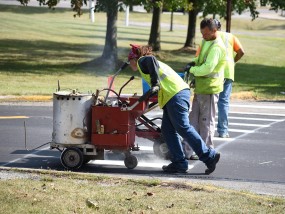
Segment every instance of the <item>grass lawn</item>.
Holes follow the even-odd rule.
[[[73,18],[74,13],[69,9],[60,9],[50,10],[46,8],[0,5],[0,75],[1,95],[29,96],[34,95],[50,97],[56,89],[59,79],[62,88],[71,89],[78,89],[82,92],[93,91],[107,87],[107,76],[114,74],[113,70],[103,69],[99,66],[90,67],[85,64],[101,55],[104,46],[106,26],[106,13],[95,13],[95,23],[91,23],[87,11],[79,18]],[[236,79],[233,90],[233,98],[243,98],[261,100],[285,100],[284,95],[279,93],[285,90],[285,52],[284,21],[261,19],[252,22],[249,16],[248,19],[232,19],[232,32],[238,36],[245,49],[246,54],[236,66]],[[194,53],[178,50],[183,47],[186,37],[188,15],[175,15],[174,20],[174,31],[170,32],[169,27],[170,15],[163,13],[162,18],[161,43],[162,51],[157,54],[161,61],[168,63],[177,71],[182,71],[184,66],[192,59]],[[120,60],[126,60],[130,43],[146,44],[149,38],[151,14],[130,13],[130,26],[125,26],[124,13],[119,13],[118,26],[118,51]],[[115,89],[118,90],[123,83],[127,81],[132,74],[137,77],[123,91],[123,93],[142,93],[141,78],[128,68],[115,79]],[[197,28],[196,37],[196,43],[200,44],[201,36]]]
[[[208,213],[284,213],[285,198],[259,195],[244,191],[236,191],[203,184],[195,184],[188,182],[166,182],[162,180],[150,179],[131,179],[101,176],[103,175],[64,172],[37,170],[32,171],[26,170],[20,170],[23,178],[11,179],[0,179],[0,198],[1,202],[0,213],[10,214],[19,213],[101,213],[105,214],[122,213],[148,213],[155,214],[163,213],[167,214],[180,213],[199,213],[203,214]]]

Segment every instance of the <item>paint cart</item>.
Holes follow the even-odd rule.
[[[156,125],[154,119],[150,120],[145,115],[145,113],[154,109],[157,105],[157,97],[147,99],[148,93],[142,96],[132,95],[121,95],[122,88],[129,83],[133,78],[132,76],[129,81],[121,87],[119,94],[111,89],[112,82],[109,88],[101,90],[97,90],[95,94],[84,94],[75,90],[71,91],[63,91],[59,90],[53,94],[53,127],[52,140],[50,143],[50,148],[59,150],[61,153],[60,159],[63,166],[70,170],[79,169],[82,165],[87,163],[92,160],[103,160],[105,150],[125,153],[124,164],[129,169],[134,169],[138,163],[138,158],[131,153],[140,151],[140,147],[135,143],[135,136],[146,138],[154,141],[153,148],[156,155],[163,158],[167,158],[168,151],[167,147],[162,138],[160,127]],[[104,97],[100,95],[107,91],[107,95]],[[109,97],[109,92],[112,93]]]

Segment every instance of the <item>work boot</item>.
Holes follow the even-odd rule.
[[[192,160],[199,160],[198,154],[197,156],[196,153],[193,153],[190,157],[189,159]]]
[[[162,168],[164,172],[171,173],[187,173],[188,169],[188,165],[187,168],[180,168],[176,166],[175,167],[175,163],[171,163],[168,165],[164,165]]]
[[[220,153],[216,153],[216,154],[212,162],[208,164],[206,164],[207,168],[205,171],[205,174],[209,175],[210,173],[211,175],[212,171],[213,173],[216,167],[216,165],[219,161],[220,157]]]
[[[230,137],[228,133],[224,134],[219,134],[219,137],[222,138],[229,138]]]

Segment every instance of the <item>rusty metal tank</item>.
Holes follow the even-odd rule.
[[[94,96],[91,94],[84,94],[74,91],[58,91],[53,94],[53,125],[52,142],[55,143],[67,145],[84,144],[90,142],[91,128],[91,107],[94,102]]]

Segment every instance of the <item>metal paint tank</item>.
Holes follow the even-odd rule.
[[[68,91],[58,91],[53,94],[53,125],[52,142],[60,144],[82,144],[90,142],[91,130],[91,106],[93,105],[95,98],[92,94],[81,94],[73,90],[72,92]]]

